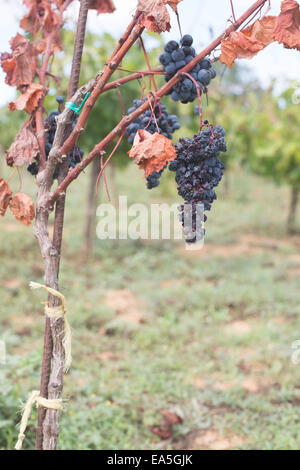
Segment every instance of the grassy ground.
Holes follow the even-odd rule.
[[[208,217],[205,249],[197,253],[185,251],[180,242],[97,241],[94,262],[87,266],[82,263],[81,246],[87,178],[81,177],[69,194],[61,274],[61,289],[67,298],[73,334],[73,366],[65,381],[64,397],[68,399],[61,419],[60,449],[141,449],[162,448],[217,449],[296,449],[300,447],[299,420],[300,365],[293,365],[291,358],[293,341],[300,339],[299,313],[300,237],[286,237],[284,225],[287,210],[288,192],[258,178],[236,171],[231,177],[230,195],[226,198],[220,189],[219,198]],[[43,293],[29,290],[28,280],[42,281],[42,264],[32,230],[21,225],[8,214],[0,223],[0,250],[1,254],[0,275],[1,302],[0,337],[7,345],[7,364],[0,367],[0,449],[12,448],[16,440],[18,416],[17,410],[30,391],[38,388],[42,348],[43,322],[41,302],[45,300]],[[118,176],[117,186],[120,194],[128,194],[130,202],[173,201],[175,193],[167,184],[152,192],[144,190],[144,183],[135,169],[131,169]],[[182,417],[183,423],[174,425],[171,436],[162,419],[163,409]],[[34,410],[24,448],[33,447],[36,412]],[[32,179],[24,178],[24,191],[33,193]],[[150,431],[155,429],[164,439]]]

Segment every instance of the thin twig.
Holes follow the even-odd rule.
[[[232,13],[233,19],[235,23],[236,21],[236,20],[233,4],[233,0],[230,0]]]
[[[201,98],[200,87],[196,80],[192,77],[189,73],[183,72],[183,75],[185,75],[195,84],[197,92],[198,101],[199,115],[200,121],[199,132],[200,132],[203,126],[202,108],[201,105]]]

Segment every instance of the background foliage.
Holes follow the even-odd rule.
[[[96,242],[94,261],[86,266],[81,259],[82,229],[88,178],[81,177],[78,186],[71,187],[68,202],[61,287],[68,300],[74,340],[74,361],[70,376],[66,378],[66,395],[70,399],[62,416],[60,448],[75,449],[180,447],[212,448],[218,444],[226,448],[295,449],[299,444],[299,367],[291,363],[291,343],[299,337],[299,236],[286,238],[283,218],[277,215],[288,213],[288,187],[299,188],[299,106],[292,104],[292,87],[276,98],[272,88],[263,91],[244,68],[235,67],[234,71],[216,79],[209,92],[208,103],[202,98],[204,117],[226,128],[229,150],[226,160],[230,177],[229,195],[221,185],[218,193],[219,199],[208,218],[206,249],[197,256],[189,256],[178,243],[168,242],[114,241]],[[39,296],[29,291],[26,280],[42,281],[42,269],[37,246],[30,230],[20,225],[9,214],[1,223],[0,241],[1,261],[0,270],[2,303],[1,338],[7,342],[8,363],[0,368],[0,449],[13,448],[17,433],[19,399],[38,386],[43,320],[40,316]],[[118,168],[116,180],[117,194],[128,194],[129,202],[174,202],[176,188],[172,175],[165,175],[158,190],[147,191],[141,173],[129,163],[126,152],[130,149],[125,138],[114,159]],[[96,107],[79,145],[86,151],[102,138],[120,118],[122,110],[117,91],[112,91],[102,96]],[[103,64],[115,41],[108,35],[100,36],[88,34],[81,79],[82,83],[97,73],[96,64]],[[192,136],[199,126],[193,105],[182,105],[171,102],[166,98],[164,102],[172,113],[178,114],[182,127],[174,136]],[[161,444],[160,439],[149,431],[149,427],[160,424],[162,409],[172,410],[183,417],[183,424],[175,427],[171,440]],[[25,116],[2,109],[0,113],[0,143],[4,149],[8,147]],[[62,75],[61,86],[65,88],[69,72],[73,35],[65,30],[66,51],[56,63],[54,73]],[[139,69],[145,66],[142,50],[137,45],[128,55],[122,67]],[[126,110],[137,95],[137,87],[132,83],[120,88]],[[31,176],[24,169],[22,185],[32,197],[35,191]],[[156,65],[161,46],[157,42],[149,56],[152,65]],[[48,112],[56,108],[54,87],[46,101]],[[26,448],[34,446],[33,425],[26,438]],[[2,158],[1,171],[7,179],[11,171]],[[16,175],[10,184],[17,189],[19,182]],[[283,187],[274,187],[273,181]]]

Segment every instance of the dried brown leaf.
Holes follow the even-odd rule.
[[[145,130],[138,130],[133,143],[133,146],[128,153],[131,159],[133,159],[140,169],[144,169],[144,176],[146,177],[155,171],[160,171],[165,166],[168,161],[173,161],[176,157],[176,153],[175,148],[169,139],[157,133],[151,134]]]
[[[20,166],[24,164],[29,165],[32,161],[32,159],[37,158],[39,152],[39,148],[38,143],[36,137],[32,131],[31,125],[28,120],[22,127],[16,137],[14,141],[11,145],[7,151],[7,161],[11,167],[12,163],[13,164]]]
[[[180,416],[175,413],[171,412],[167,410],[162,410],[161,413],[163,417],[163,422],[159,425],[149,427],[150,432],[158,436],[162,439],[168,439],[172,437],[173,431],[173,426],[176,424],[182,424],[183,420]]]
[[[97,10],[97,14],[106,13],[113,13],[115,10],[115,6],[112,0],[90,0],[90,4],[89,8],[91,9],[95,9]]]
[[[300,23],[300,16],[299,5],[297,1],[293,0],[284,0],[281,4],[281,12],[277,19],[274,32],[275,38],[278,42],[283,44],[287,48],[294,48],[300,51],[300,33],[299,29]]]
[[[172,425],[177,424],[181,424],[183,423],[183,419],[177,414],[169,411],[167,410],[162,410],[161,413],[164,418],[167,422],[168,423]]]
[[[176,13],[177,11],[178,4],[183,0],[166,0],[166,2]]]
[[[24,5],[29,9],[33,8],[38,2],[40,0],[23,0]]]
[[[150,426],[149,428],[150,432],[158,436],[162,439],[164,440],[168,439],[172,437],[172,429],[161,427],[163,426]]]
[[[58,16],[55,10],[57,2],[48,2],[44,0],[38,0],[30,1],[30,0],[24,2],[30,10],[21,20],[20,25],[25,31],[30,32],[34,37],[38,31],[42,31],[42,36],[38,42],[36,48],[37,52],[43,54],[46,48],[46,45],[49,45],[49,34],[52,34],[58,24]],[[58,29],[51,41],[51,53],[55,54],[63,49],[61,41],[60,30]]]
[[[34,218],[35,214],[34,206],[33,202],[30,197],[23,193],[16,193],[12,198],[9,206],[12,212],[16,219],[16,220],[21,221],[24,225],[29,226]]]
[[[225,64],[230,68],[231,68],[236,58],[251,58],[268,45],[275,40],[274,35],[274,28],[276,20],[276,17],[270,16],[266,16],[259,20],[256,21],[247,28],[237,32],[235,31],[230,34],[229,37],[221,42],[221,52],[220,61]]]
[[[10,202],[11,196],[12,196],[12,192],[9,186],[3,178],[0,178],[0,215],[4,217],[7,208]]]
[[[164,31],[170,31],[170,17],[167,9],[165,0],[138,0],[137,9],[145,14],[141,22],[148,30],[160,33]]]
[[[19,88],[25,87],[32,83],[34,77],[36,72],[36,56],[35,51],[30,41],[25,37],[19,34],[12,38],[10,42],[12,53],[5,53],[1,54],[1,65],[6,75],[5,81],[8,85],[15,86]]]
[[[55,5],[51,6],[49,2],[44,0],[24,2],[30,11],[22,18],[20,22],[20,26],[26,31],[35,34],[41,27],[45,33],[46,32],[51,33],[58,22],[58,18],[57,14],[54,9]]]
[[[9,107],[11,111],[18,110],[26,110],[30,114],[35,110],[42,95],[43,88],[41,84],[36,83],[32,83],[27,89],[25,93],[21,94],[14,102],[9,102]]]

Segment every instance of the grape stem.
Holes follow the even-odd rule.
[[[235,23],[236,21],[236,20],[233,4],[233,0],[230,0],[231,7],[233,19]]]
[[[190,74],[186,72],[182,72],[182,74],[186,76],[192,80],[196,87],[197,91],[198,103],[199,113],[200,123],[199,132],[200,132],[203,126],[203,117],[201,103],[201,97],[199,84],[197,82]]]
[[[148,68],[149,72],[153,72],[152,71],[149,60],[147,54],[142,37],[139,38],[143,50],[146,61]],[[157,92],[157,88],[154,76],[153,74],[150,74],[150,79],[153,84],[155,92]],[[160,115],[161,118],[161,109],[160,100],[158,104],[159,105]]]
[[[121,142],[123,138],[123,134],[121,134],[117,143],[113,149],[111,153],[106,160],[103,166],[101,164],[101,169],[96,182],[96,195],[98,195],[98,185],[101,177],[104,171],[106,166],[114,154]],[[101,157],[102,159],[102,156]]]

